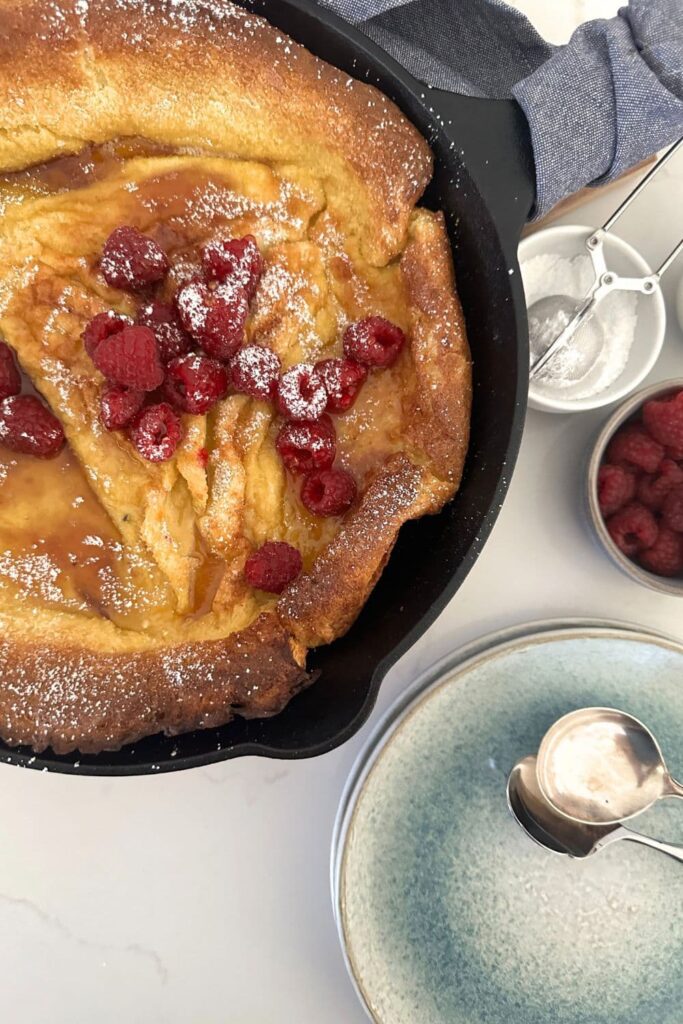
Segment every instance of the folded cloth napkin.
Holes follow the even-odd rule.
[[[359,26],[419,79],[431,86],[477,96],[514,97],[522,107],[529,122],[536,167],[536,217],[544,215],[556,202],[586,185],[606,182],[683,134],[683,0],[633,0],[612,19],[591,21],[579,27],[565,46],[556,47],[544,41],[524,15],[499,0],[317,0]]]

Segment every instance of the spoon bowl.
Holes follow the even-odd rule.
[[[531,367],[531,373],[538,377],[539,382],[552,381],[554,374],[554,364],[560,354],[569,347],[573,347],[573,379],[580,380],[594,366],[604,345],[604,331],[598,320],[591,316],[577,328],[570,338],[559,347],[543,368],[535,369],[536,365],[547,352],[555,340],[574,317],[580,302],[566,295],[559,294],[541,297],[528,308],[528,315]]]
[[[644,724],[629,714],[610,708],[585,708],[570,713],[557,721],[546,734],[539,748],[537,770],[538,782],[542,795],[561,816],[586,825],[611,825],[627,820],[644,811],[663,796],[683,796],[683,788],[671,778],[656,740]]]
[[[683,862],[683,848],[664,843],[634,831],[618,823],[606,825],[585,825],[567,818],[557,812],[545,799],[539,785],[537,775],[537,759],[529,755],[517,763],[510,774],[507,785],[507,803],[513,816],[526,834],[539,846],[554,853],[581,859],[592,855],[619,840],[627,840],[655,849],[679,862]]]
[[[513,815],[526,833],[540,846],[559,854],[580,858],[588,856],[595,852],[596,844],[619,826],[586,826],[570,820],[556,812],[543,796],[537,780],[537,759],[533,755],[524,758],[515,765],[508,779],[507,794],[508,805]]]
[[[568,295],[558,294],[545,296],[535,301],[528,309],[530,353],[532,366],[542,356],[550,345],[571,320],[578,307],[579,303]]]

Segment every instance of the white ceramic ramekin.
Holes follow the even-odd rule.
[[[559,389],[556,395],[550,395],[547,388],[539,389],[531,379],[529,390],[529,405],[534,409],[555,413],[569,413],[594,409],[611,404],[632,392],[651,371],[661,351],[665,334],[666,319],[665,306],[661,292],[658,287],[650,296],[638,293],[637,322],[635,336],[626,367],[612,385],[588,399],[562,398]],[[594,229],[583,226],[560,226],[539,231],[524,239],[519,248],[520,267],[533,256],[553,254],[569,257],[588,252],[585,242]],[[653,271],[637,250],[616,235],[607,233],[604,244],[604,253],[607,267],[621,276],[647,276]]]

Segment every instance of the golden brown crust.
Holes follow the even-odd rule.
[[[293,582],[277,607],[282,621],[296,638],[309,648],[330,642],[347,631],[359,613],[389,557],[402,523],[440,509],[458,488],[468,447],[471,403],[471,363],[462,310],[456,291],[449,246],[443,215],[417,209],[411,218],[408,240],[400,264],[409,299],[410,333],[410,383],[404,418],[413,447],[414,462],[403,453],[392,457],[381,467],[363,495],[359,506],[346,517],[334,539],[317,559],[311,571]]]
[[[273,613],[267,613],[248,628],[223,640],[174,648],[165,652],[147,652],[124,656],[17,642],[0,642],[0,719],[3,739],[12,745],[25,744],[40,752],[49,746],[60,755],[78,749],[84,753],[115,749],[160,730],[170,735],[224,724],[237,714],[249,718],[275,715],[311,679],[295,656],[296,647]]]
[[[330,203],[358,223],[362,248],[370,260],[379,264],[399,253],[412,210],[431,176],[431,154],[425,141],[383,94],[324,63],[265,22],[225,0],[100,0],[90,4],[75,0],[1,0],[0,5],[0,170],[16,169],[116,137],[139,136],[174,146],[197,147],[227,154],[319,167]]]
[[[411,329],[411,353],[415,369],[414,384],[407,420],[415,447],[427,455],[434,473],[455,485],[459,483],[468,446],[471,408],[471,364],[462,309],[456,290],[449,245],[443,214],[435,214],[425,210],[417,210],[411,222],[408,242],[400,263],[407,289]]]
[[[440,509],[457,489],[467,448],[471,391],[469,355],[442,215],[413,209],[430,175],[431,159],[426,143],[382,94],[321,63],[266,24],[223,0],[69,2],[59,8],[40,0],[0,0],[0,169],[16,168],[116,136],[137,135],[176,147],[189,146],[314,170],[325,190],[325,218],[347,230],[348,250],[361,252],[365,267],[356,278],[359,317],[367,313],[367,282],[388,264],[404,290],[409,347],[394,370],[403,435],[373,470],[357,505],[307,571],[282,596],[276,608],[224,639],[158,647],[148,637],[128,638],[108,622],[105,649],[90,650],[87,618],[62,632],[75,647],[44,643],[35,623],[8,622],[0,649],[0,734],[8,742],[64,752],[110,750],[156,731],[170,734],[226,723],[236,714],[248,717],[275,715],[306,682],[305,649],[341,636],[354,621],[386,563],[402,522]],[[204,442],[188,437],[185,463],[178,459],[187,523],[196,517],[208,540],[217,535],[232,546],[228,490],[208,496],[205,476],[188,452]],[[233,451],[233,485],[245,489],[239,444],[239,407],[224,406],[215,433],[212,466],[225,468]],[[243,585],[240,558],[234,558],[240,584],[226,571],[221,592],[228,606]],[[311,275],[306,241],[287,249],[289,262],[300,254],[304,275]],[[334,261],[353,277],[347,255],[330,258],[327,273]],[[269,474],[271,488],[277,473],[286,487],[280,463]],[[339,430],[352,429],[350,414]],[[268,415],[259,429],[270,430]]]
[[[308,647],[330,642],[345,633],[354,621],[380,575],[395,542],[400,526],[406,521],[428,511],[432,500],[423,487],[425,474],[404,455],[398,454],[382,466],[366,491],[358,507],[348,515],[337,535],[316,561],[310,572],[302,575],[290,585],[278,604],[278,612],[283,623],[299,641]]]

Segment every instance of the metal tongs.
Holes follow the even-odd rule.
[[[683,238],[673,249],[655,272],[645,277],[623,277],[608,269],[605,261],[603,249],[605,236],[630,205],[683,144],[683,138],[676,141],[627,197],[605,223],[587,238],[585,244],[592,262],[595,278],[581,305],[561,332],[530,367],[530,378],[535,378],[556,352],[570,340],[582,324],[591,318],[598,305],[607,294],[615,290],[637,291],[649,296],[656,292],[662,277],[683,249]]]

